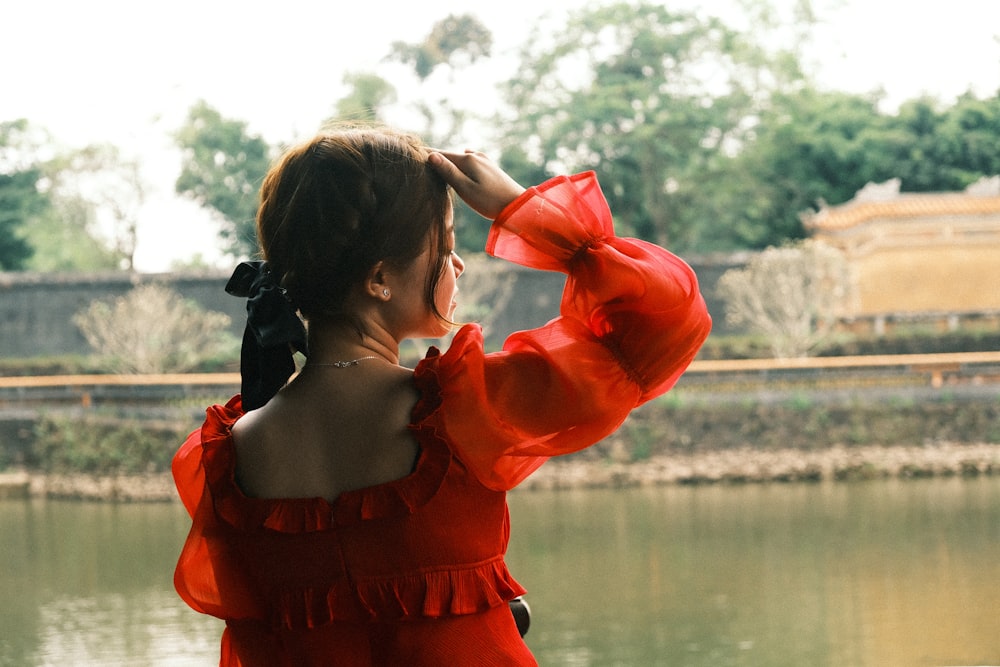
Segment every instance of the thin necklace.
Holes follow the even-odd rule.
[[[380,359],[381,357],[374,355],[370,355],[351,360],[326,363],[322,363],[307,361],[306,365],[309,366],[344,368],[358,365],[362,361],[372,359]]]

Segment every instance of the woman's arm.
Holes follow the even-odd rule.
[[[611,214],[593,172],[556,178],[525,191],[481,154],[467,153],[446,159],[444,177],[483,215],[496,215],[486,248],[491,254],[533,268],[567,273],[559,317],[542,327],[510,335],[500,353],[484,354],[479,332],[463,328],[439,363],[445,426],[481,481],[496,488],[514,486],[549,457],[587,447],[614,431],[635,407],[668,390],[688,366],[710,330],[711,322],[691,267],[665,249],[637,239],[619,238],[614,233]]]

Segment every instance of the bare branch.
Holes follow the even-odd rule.
[[[148,284],[138,286],[125,295],[113,300],[97,300],[75,315],[73,320],[109,371],[121,373],[156,373],[189,371],[204,361],[235,353],[239,342],[227,331],[231,318],[223,313],[206,311],[163,285]]]
[[[849,284],[846,260],[838,250],[816,241],[808,240],[796,244],[769,248],[756,256],[744,268],[727,271],[720,279],[717,288],[726,305],[726,318],[731,324],[744,326],[769,338],[774,356],[779,358],[804,357],[827,341],[845,302]]]

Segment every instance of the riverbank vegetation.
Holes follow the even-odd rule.
[[[933,392],[865,391],[852,397],[805,391],[785,391],[776,396],[752,393],[722,395],[683,387],[636,410],[617,432],[588,450],[551,461],[524,484],[525,489],[604,487],[677,484],[849,481],[892,477],[1000,475],[1000,401],[994,391],[952,393],[947,387]],[[39,417],[27,434],[23,425],[19,449],[10,448],[8,439],[0,439],[0,474],[23,493],[53,497],[129,501],[171,500],[174,496],[168,469],[171,457],[188,432],[197,426],[196,411],[188,406],[174,408],[172,419],[161,409],[155,419],[115,416],[99,408],[95,414],[49,414]]]
[[[48,474],[76,474],[113,476],[163,472],[169,470],[170,459],[189,429],[179,427],[173,422],[94,416],[53,415],[42,416],[36,423],[24,463],[29,469]]]
[[[900,476],[1000,474],[1000,399],[990,365],[933,385],[924,371],[902,375],[900,369],[857,375],[831,370],[688,374],[672,392],[637,409],[616,433],[591,448],[549,463],[524,487],[626,486],[643,484],[847,480]],[[22,492],[61,497],[161,500],[174,497],[169,477],[169,461],[184,437],[200,423],[203,405],[224,399],[231,387],[209,386],[195,389],[182,383],[145,394],[123,389],[100,399],[93,389],[83,392],[92,405],[80,405],[80,397],[68,397],[10,411],[0,421],[0,473],[18,472]],[[834,350],[839,355],[986,351],[1000,349],[1000,332],[986,328],[944,332],[913,329],[879,337],[844,334]],[[770,354],[765,342],[748,337],[711,337],[699,357],[707,360],[767,358]],[[5,362],[5,375],[72,374],[88,368],[83,360],[37,359]]]

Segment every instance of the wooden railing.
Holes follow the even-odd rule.
[[[844,379],[863,376],[867,378],[908,376],[926,379],[933,387],[943,386],[947,380],[994,383],[1000,382],[1000,351],[979,352],[825,357],[782,359],[700,360],[693,362],[685,375],[695,381],[757,375],[760,379],[772,377],[829,377],[836,376]]]
[[[239,373],[193,373],[189,374],[99,374],[77,375],[26,376],[0,377],[0,389],[13,388],[103,386],[185,386],[240,385],[240,377]]]
[[[973,382],[987,384],[1000,384],[1000,351],[989,352],[821,357],[789,359],[695,360],[687,371],[684,381],[686,386],[762,383],[789,381],[811,384],[833,381],[842,384],[857,382],[869,385],[883,381],[891,383],[900,379],[940,387],[950,382]],[[239,373],[197,373],[192,374],[120,375],[71,375],[0,377],[0,406],[43,402],[84,405],[101,402],[151,403],[181,397],[219,396],[224,398],[239,388]]]
[[[705,373],[761,371],[772,370],[818,370],[891,367],[915,367],[924,368],[957,366],[972,364],[1000,364],[1000,351],[981,352],[887,355],[875,355],[778,359],[695,360],[687,372]]]
[[[194,373],[188,374],[115,375],[108,374],[0,377],[0,407],[58,406],[129,405],[142,405],[149,406],[189,399],[225,400],[239,389],[241,376],[237,373]]]

